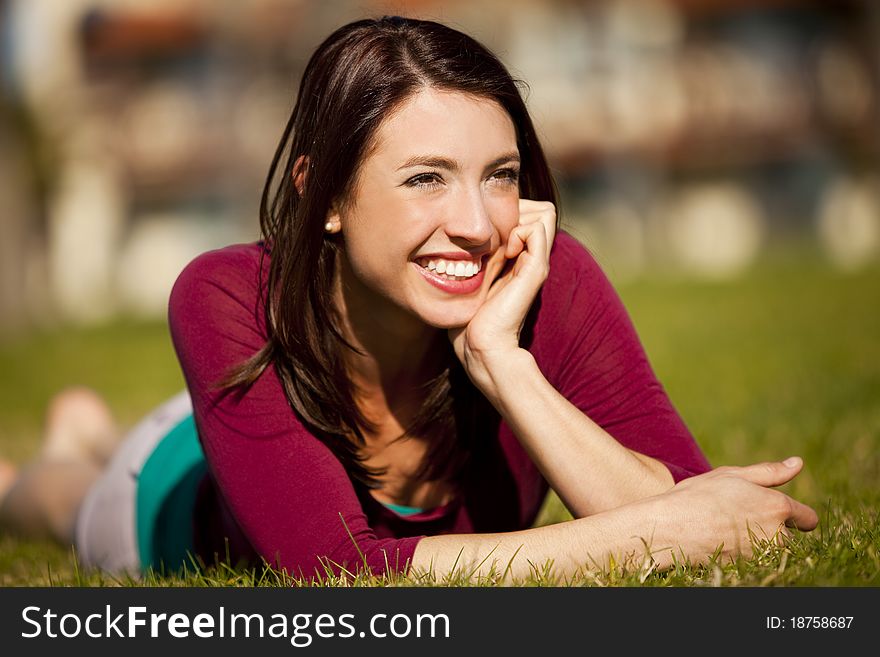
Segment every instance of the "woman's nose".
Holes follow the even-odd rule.
[[[483,244],[491,240],[494,228],[490,212],[485,200],[479,190],[462,190],[456,203],[450,209],[450,213],[446,221],[445,230],[450,239],[458,238],[471,244]]]

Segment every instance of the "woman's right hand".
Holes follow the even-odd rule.
[[[720,467],[709,472],[681,481],[666,493],[654,497],[658,533],[651,547],[659,561],[666,561],[657,551],[671,546],[677,559],[683,554],[695,562],[703,562],[721,546],[720,555],[732,559],[740,555],[751,556],[752,538],[779,540],[788,534],[788,526],[809,532],[818,525],[818,516],[812,508],[773,488],[789,482],[801,471],[804,462],[798,457],[792,457],[783,462],[760,463],[744,467]]]

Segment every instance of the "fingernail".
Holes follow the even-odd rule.
[[[796,467],[800,462],[799,457],[789,457],[782,462],[788,467]]]

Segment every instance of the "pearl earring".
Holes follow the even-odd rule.
[[[326,232],[333,232],[334,227],[333,223],[328,221],[325,225],[324,227]]]

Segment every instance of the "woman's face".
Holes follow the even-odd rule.
[[[514,126],[506,111],[493,101],[461,93],[424,89],[412,96],[378,128],[374,147],[360,167],[355,190],[339,210],[331,212],[329,219],[340,223],[346,260],[341,268],[342,284],[356,294],[357,303],[389,329],[416,318],[424,324],[444,329],[466,325],[485,300],[489,287],[504,266],[503,247],[519,216],[519,157]]]

